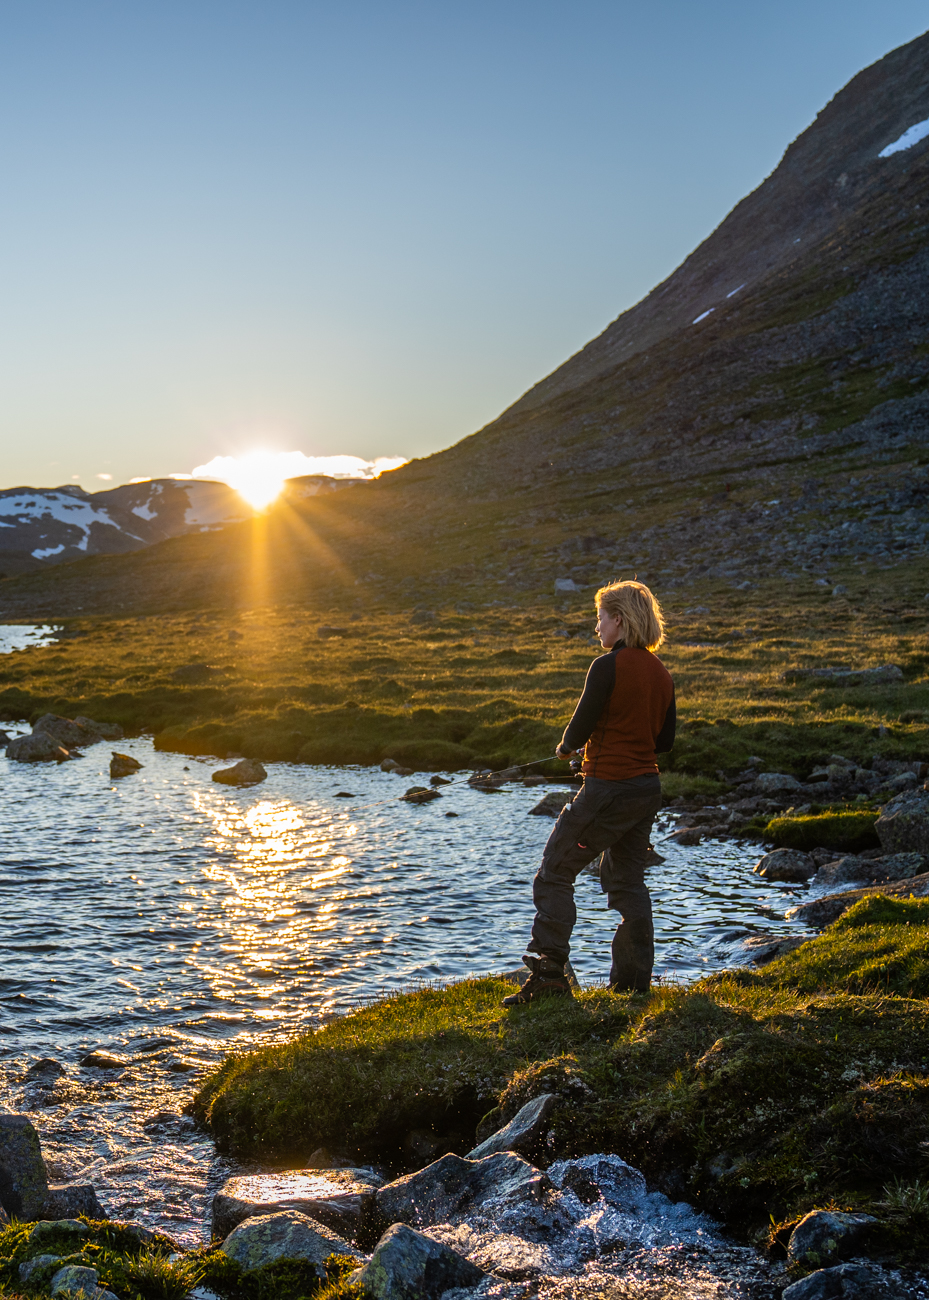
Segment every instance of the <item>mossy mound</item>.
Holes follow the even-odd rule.
[[[878,846],[879,842],[874,826],[878,816],[877,810],[831,810],[807,815],[774,817],[765,824],[763,833],[776,847],[807,850],[818,847],[831,848],[841,852],[854,852]]]
[[[726,972],[686,988],[663,988],[641,998],[593,988],[570,1001],[552,1001],[504,1012],[499,1003],[510,986],[493,977],[391,997],[285,1045],[230,1058],[203,1085],[194,1106],[224,1147],[243,1154],[297,1154],[323,1144],[401,1164],[400,1145],[409,1128],[431,1126],[442,1134],[447,1148],[467,1152],[480,1128],[508,1119],[529,1097],[555,1090],[564,1102],[556,1114],[554,1154],[566,1156],[601,1150],[620,1153],[668,1192],[707,1208],[744,1232],[765,1233],[769,1225],[826,1204],[873,1210],[914,1248],[929,1246],[929,1228],[916,1211],[881,1211],[890,1186],[921,1186],[929,1142],[929,903],[867,897],[821,936],[759,971]]]

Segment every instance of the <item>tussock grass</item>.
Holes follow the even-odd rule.
[[[196,754],[242,753],[268,762],[373,763],[386,756],[421,770],[527,762],[551,750],[573,709],[591,659],[600,649],[576,638],[592,628],[592,610],[581,605],[560,612],[544,607],[460,611],[445,603],[427,625],[414,622],[406,611],[377,610],[377,646],[368,647],[369,622],[344,617],[344,613],[282,606],[219,614],[71,620],[72,640],[7,656],[0,666],[0,718],[34,718],[47,710],[120,722],[131,731],[150,730],[161,748]],[[753,755],[767,768],[802,776],[837,752],[866,764],[874,754],[910,758],[929,752],[929,663],[919,625],[901,622],[899,605],[885,612],[838,608],[808,593],[781,594],[774,613],[763,591],[752,604],[719,591],[704,597],[713,602],[713,615],[687,613],[683,600],[669,600],[669,638],[661,654],[676,679],[681,723],[674,752],[662,762],[670,776],[716,781],[718,771],[739,771]],[[782,674],[797,666],[838,662],[866,666],[890,661],[902,664],[904,683],[847,689],[812,681],[785,682]],[[203,683],[184,683],[173,674],[192,662],[216,669]],[[347,636],[319,640],[316,627],[340,620]]]
[[[759,827],[765,836],[778,847],[806,850],[819,846],[849,853],[877,846],[879,842],[874,827],[878,814],[877,810],[844,808],[803,815],[786,815],[772,818]]]
[[[402,1139],[411,1127],[436,1128],[449,1148],[465,1153],[482,1133],[511,1117],[524,1102],[546,1090],[560,1094],[551,1155],[615,1150],[670,1193],[703,1205],[746,1233],[757,1233],[819,1205],[876,1207],[895,1178],[908,1187],[924,1177],[929,1129],[929,903],[871,897],[861,901],[823,935],[757,972],[729,971],[687,987],[660,988],[648,996],[620,995],[594,988],[567,1002],[557,1000],[504,1012],[499,1003],[509,986],[492,977],[391,997],[284,1045],[230,1058],[204,1083],[194,1107],[225,1148],[244,1154],[285,1154],[292,1159],[320,1144],[402,1165]],[[929,1243],[929,1224],[919,1219],[920,1209],[906,1219],[912,1242]],[[900,1215],[887,1231],[902,1242]]]

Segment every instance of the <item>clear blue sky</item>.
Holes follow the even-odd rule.
[[[0,446],[0,486],[80,481],[87,488],[178,471],[260,444],[312,454],[419,455],[447,446],[489,420],[664,278],[775,165],[787,145],[856,71],[929,27],[926,3],[861,0],[461,0],[457,3],[369,0],[0,0]]]

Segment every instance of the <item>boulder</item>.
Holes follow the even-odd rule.
[[[69,751],[48,733],[40,732],[15,738],[7,744],[5,752],[9,759],[20,762],[43,762],[52,761],[61,762],[70,759]]]
[[[470,1289],[479,1285],[487,1276],[484,1271],[454,1250],[403,1224],[398,1223],[390,1227],[377,1244],[369,1262],[351,1276],[363,1295],[374,1300],[439,1300],[443,1293],[454,1288]]]
[[[855,1253],[877,1220],[867,1214],[815,1210],[808,1213],[792,1231],[788,1244],[788,1263],[822,1266],[834,1263],[843,1258]]]
[[[287,1172],[276,1174],[241,1176],[228,1179],[214,1196],[212,1204],[212,1229],[214,1238],[224,1238],[244,1220],[290,1210],[295,1210],[347,1237],[356,1235],[368,1210],[373,1207],[375,1193],[382,1181],[369,1169],[334,1169],[323,1172]]]
[[[50,1282],[50,1289],[52,1296],[65,1295],[86,1297],[90,1300],[95,1300],[99,1289],[97,1284],[98,1276],[96,1269],[75,1265],[66,1265],[53,1275]]]
[[[511,1121],[469,1152],[466,1159],[478,1160],[496,1153],[509,1151],[525,1155],[532,1155],[540,1144],[548,1127],[547,1121],[558,1103],[558,1098],[553,1094],[542,1094],[522,1107]]]
[[[101,739],[111,741],[122,739],[124,735],[123,729],[119,724],[99,722],[84,716],[75,716],[74,722],[88,730],[97,734]]]
[[[764,795],[771,795],[781,793],[792,793],[803,789],[801,784],[793,775],[781,773],[761,773],[755,777],[753,788],[756,793]]]
[[[47,1176],[37,1132],[31,1122],[23,1116],[3,1113],[0,1117],[0,1203],[9,1216],[27,1220],[37,1219],[41,1214],[48,1192]]]
[[[60,1256],[49,1254],[40,1254],[18,1264],[19,1280],[26,1283],[36,1270],[58,1263]]]
[[[284,1258],[305,1260],[316,1266],[317,1277],[325,1279],[325,1260],[333,1253],[355,1257],[361,1260],[365,1258],[355,1247],[324,1225],[295,1210],[281,1212],[247,1219],[228,1235],[221,1246],[223,1253],[240,1264],[243,1269],[251,1270]]]
[[[41,1213],[48,1219],[67,1219],[76,1220],[80,1214],[95,1220],[107,1220],[109,1216],[101,1205],[92,1184],[51,1185]]]
[[[706,837],[708,828],[702,827],[686,827],[677,829],[666,836],[666,840],[683,846],[696,846]]]
[[[827,895],[802,904],[786,913],[787,919],[797,919],[816,929],[822,929],[831,924],[861,898],[875,894],[899,898],[929,896],[929,873],[924,873],[915,877],[885,885],[879,885]]]
[[[394,771],[401,766],[396,760],[389,758],[384,758],[380,764],[380,770],[387,772]]]
[[[550,791],[530,810],[528,815],[535,815],[557,817],[563,809],[574,798],[574,792],[560,791]]]
[[[917,790],[902,792],[883,807],[875,823],[875,828],[882,847],[888,853],[914,852],[929,855],[929,791],[924,787]]]
[[[77,721],[58,715],[48,713],[39,718],[33,727],[33,734],[45,734],[51,737],[66,749],[85,747],[100,742],[104,737],[94,729],[86,727]]]
[[[77,1219],[67,1218],[59,1219],[44,1219],[34,1224],[29,1233],[28,1240],[30,1244],[39,1242],[45,1238],[65,1232],[72,1233],[79,1237],[88,1235],[89,1229],[86,1224]]]
[[[896,1287],[888,1286],[881,1269],[861,1264],[846,1263],[833,1267],[818,1270],[785,1288],[780,1300],[902,1300],[903,1293]]]
[[[812,881],[815,886],[832,886],[849,883],[883,883],[907,879],[923,873],[929,868],[929,857],[916,853],[898,853],[875,858],[865,858],[854,855],[848,855],[821,865]]]
[[[435,788],[420,786],[414,786],[409,788],[401,798],[400,800],[415,804],[423,804],[442,797],[439,791]]]
[[[212,775],[213,781],[232,786],[250,786],[264,781],[267,777],[267,772],[261,763],[248,759],[243,759],[232,767],[215,771]]]
[[[26,1079],[38,1079],[47,1082],[54,1078],[66,1075],[67,1071],[63,1065],[53,1058],[42,1057],[29,1066],[26,1072]]]
[[[810,855],[800,851],[789,849],[778,849],[764,855],[753,868],[753,872],[768,880],[792,883],[804,883],[816,875],[816,864]]]
[[[582,589],[572,579],[568,578],[554,579],[554,590],[556,594],[563,593],[576,592]]]
[[[141,770],[143,766],[140,762],[131,756],[113,751],[111,758],[109,772],[111,779],[120,779]]]
[[[504,1206],[517,1203],[541,1201],[552,1186],[547,1177],[521,1157],[510,1153],[497,1153],[475,1161],[452,1154],[445,1155],[425,1168],[396,1180],[380,1189],[375,1196],[376,1208],[388,1221],[418,1224],[422,1226],[450,1221],[453,1216],[467,1212],[468,1208],[478,1206],[486,1214],[489,1201]]]

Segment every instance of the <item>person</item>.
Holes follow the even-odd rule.
[[[555,752],[558,758],[567,760],[583,747],[583,786],[560,815],[547,842],[532,889],[536,912],[525,962],[532,973],[520,990],[504,1000],[505,1007],[572,993],[565,971],[576,914],[573,885],[579,872],[600,855],[600,884],[609,904],[622,918],[613,938],[610,986],[617,991],[648,992],[655,953],[651,898],[645,880],[650,831],[662,800],[656,755],[672,749],[677,721],[673,680],[655,652],[665,636],[661,609],[650,589],[636,581],[620,581],[597,591],[597,634],[606,653],[592,662],[581,698]]]

